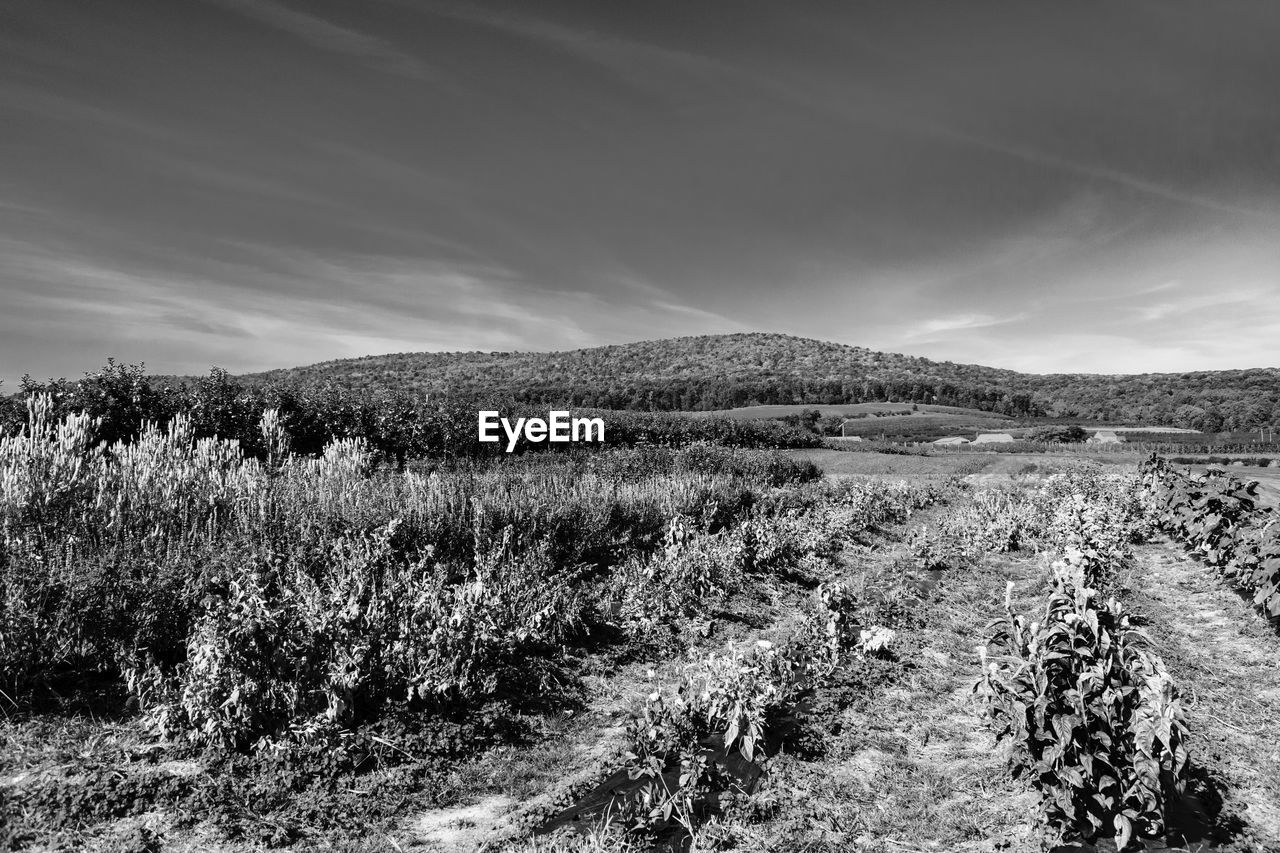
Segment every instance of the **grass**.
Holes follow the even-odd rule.
[[[941,482],[953,477],[962,477],[985,469],[996,463],[989,457],[953,456],[937,456],[850,452],[826,449],[787,451],[788,458],[810,462],[820,467],[828,476],[837,477],[848,476],[871,479],[904,479]]]

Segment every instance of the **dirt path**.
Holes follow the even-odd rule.
[[[921,600],[902,602],[911,612],[898,626],[897,671],[880,673],[881,682],[855,692],[828,727],[828,753],[817,761],[786,760],[773,770],[783,786],[793,791],[798,803],[769,825],[747,846],[761,850],[942,851],[1028,851],[1041,849],[1035,828],[1036,796],[1025,783],[1012,779],[971,690],[980,668],[974,648],[985,640],[985,627],[1001,610],[1006,580],[1015,580],[1018,597],[1028,603],[1043,592],[1044,566],[1034,556],[1004,556],[988,559],[984,565],[945,570],[940,583]],[[901,554],[901,544],[873,554],[849,554],[852,560],[876,561],[887,567]],[[870,578],[885,576],[871,568]]]
[[[1135,568],[1126,580],[1134,610],[1148,618],[1147,630],[1183,694],[1192,739],[1189,744],[1192,761],[1207,771],[1224,799],[1218,826],[1232,838],[1222,840],[1220,850],[1280,851],[1280,639],[1270,625],[1208,567],[1189,560],[1174,543],[1160,542],[1137,549]],[[1232,829],[1233,821],[1244,824]]]

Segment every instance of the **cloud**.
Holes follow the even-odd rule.
[[[1141,289],[1132,294],[1132,296],[1143,296],[1178,289],[1182,287],[1182,282],[1175,280],[1168,280],[1163,282]]]
[[[1016,322],[1025,318],[1025,313],[1006,317],[997,317],[987,314],[961,314],[935,318],[911,326],[903,333],[905,338],[933,337],[938,335],[1002,325]]]
[[[1077,175],[1101,180],[1155,197],[1216,212],[1238,215],[1273,223],[1280,223],[1280,215],[1277,211],[1245,206],[1183,189],[1110,167],[1078,161],[1026,145],[969,133],[937,122],[922,120],[917,127],[939,136],[985,150],[1006,155],[1030,163]]]
[[[140,119],[82,98],[65,96],[44,88],[11,81],[0,83],[0,106],[32,114],[73,125],[90,124],[96,129],[106,129],[159,139],[164,138],[171,144],[176,141],[187,142],[200,141],[200,137],[183,131],[170,122]]]
[[[1004,322],[990,315],[952,315],[924,321],[900,337],[913,353],[941,360],[975,363],[1033,373],[1142,373],[1280,366],[1280,350],[1272,342],[1280,339],[1280,305],[1260,291],[1238,291],[1230,294],[1196,293],[1177,300],[1104,311],[1070,302],[1021,323]],[[878,348],[896,350],[895,341],[882,338],[873,344]],[[1241,351],[1242,334],[1256,343],[1246,354]],[[1129,299],[1141,295],[1128,291]]]
[[[908,94],[855,82],[851,85],[847,82],[832,90],[826,80],[816,87],[810,81],[798,82],[739,68],[734,71],[743,78],[752,80],[760,89],[796,105],[855,126],[876,127],[955,143],[971,149],[994,153],[1066,174],[1097,180],[1181,205],[1246,218],[1273,225],[1280,224],[1280,209],[1273,207],[1256,207],[1203,193],[1103,164],[1088,162],[1018,141],[969,131],[952,121],[938,117],[951,111],[953,104],[912,97]],[[887,51],[871,51],[880,55],[893,55]]]
[[[274,0],[213,0],[220,6],[251,17],[297,37],[314,47],[362,60],[383,71],[420,80],[434,79],[435,75],[429,67],[418,58],[396,48],[384,40],[359,31],[337,25],[321,17],[294,9]]]
[[[1177,298],[1170,298],[1137,306],[1134,311],[1143,322],[1162,322],[1175,316],[1194,314],[1201,318],[1205,313],[1218,313],[1235,309],[1256,310],[1269,298],[1274,298],[1273,293],[1261,289],[1243,290],[1206,292],[1187,294]],[[1159,289],[1149,289],[1138,295],[1148,295],[1163,291]]]
[[[171,272],[105,257],[89,257],[66,245],[48,246],[0,238],[0,278],[10,284],[0,296],[0,363],[7,367],[7,386],[21,373],[76,375],[112,356],[128,361],[146,361],[153,372],[202,372],[212,364],[243,372],[386,352],[468,350],[560,350],[652,337],[743,330],[742,324],[695,307],[655,298],[612,299],[598,294],[536,288],[508,269],[474,264],[452,264],[422,258],[320,254],[260,248],[253,266],[228,262],[183,265],[183,272]]]
[[[739,69],[712,58],[691,52],[600,32],[579,26],[572,27],[524,15],[495,12],[464,3],[433,5],[432,11],[443,16],[551,47],[575,58],[606,69],[635,87],[668,95],[680,90],[671,88],[678,82],[686,83],[696,79],[741,77]]]

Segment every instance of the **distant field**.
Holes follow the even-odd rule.
[[[845,426],[845,433],[851,436],[878,437],[883,435],[890,440],[928,440],[953,434],[970,435],[978,432],[1009,431],[1013,420],[1007,416],[980,410],[938,405],[919,404],[915,412],[908,403],[863,403],[827,406],[805,405],[779,405],[744,407],[736,409],[694,413],[703,416],[720,416],[746,420],[776,418],[795,415],[807,410],[817,410],[823,417],[834,416],[852,418]]]
[[[953,414],[929,412],[919,414],[896,416],[876,417],[851,421],[844,426],[847,435],[877,436],[883,433],[888,437],[901,436],[941,437],[947,435],[964,435],[971,438],[978,432],[1021,432],[1009,427],[1010,419],[985,413]]]
[[[799,414],[804,411],[817,410],[823,416],[834,416],[851,417],[882,412],[898,413],[902,417],[919,417],[926,414],[965,416],[998,420],[1010,420],[1006,416],[974,409],[938,405],[918,404],[919,413],[912,414],[911,403],[894,403],[872,402],[870,403],[831,405],[774,405],[756,406],[692,413],[699,416],[719,416],[744,419],[776,418]],[[868,417],[869,422],[883,422],[894,416]]]
[[[790,457],[812,461],[830,476],[870,478],[943,480],[953,476],[962,476],[986,469],[997,464],[997,460],[985,457],[969,458],[958,456],[932,456],[854,452],[822,449],[785,451]]]
[[[1201,435],[1200,431],[1191,429],[1161,426],[1124,426],[1120,427],[1102,427],[1117,433],[1140,433]]]
[[[1203,473],[1211,468],[1217,470],[1224,470],[1232,476],[1244,481],[1255,480],[1259,483],[1258,495],[1262,504],[1274,507],[1280,507],[1280,468],[1266,468],[1253,466],[1192,465],[1188,466],[1178,465],[1179,470],[1187,468],[1197,473]]]

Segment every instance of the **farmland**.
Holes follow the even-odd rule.
[[[30,399],[25,426],[0,440],[0,674],[6,713],[0,725],[0,838],[9,849],[184,850],[593,850],[862,849],[1033,850],[1062,840],[1210,842],[1219,850],[1265,850],[1280,844],[1280,755],[1273,750],[1280,710],[1274,530],[1247,487],[1220,476],[1201,481],[1167,466],[1048,455],[937,456],[802,449],[779,452],[698,442],[492,457],[426,458],[398,471],[361,439],[331,439],[319,454],[300,453],[274,409],[258,418],[259,452],[248,456],[236,441],[198,436],[183,415],[111,446],[97,441],[94,417],[60,413],[40,395]]]
[[[876,403],[854,403],[838,405],[765,405],[706,412],[708,416],[722,416],[743,419],[774,419],[797,414],[810,409],[816,410],[823,416],[837,416],[849,418],[937,415],[963,417],[991,420],[1008,420],[1009,417],[979,410],[929,404],[908,404],[889,402]]]

